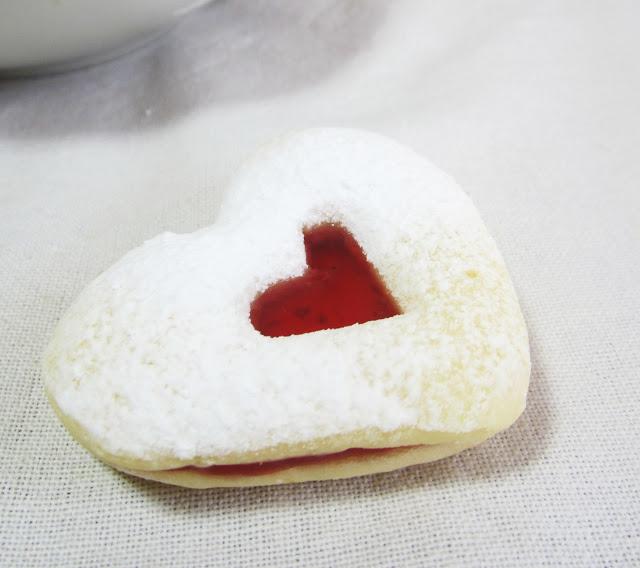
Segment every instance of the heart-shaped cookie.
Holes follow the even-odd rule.
[[[87,287],[60,322],[44,357],[45,385],[54,408],[75,437],[108,464],[142,477],[193,487],[252,485],[344,477],[382,471],[437,459],[469,447],[509,426],[524,409],[530,369],[526,327],[504,263],[472,204],[451,179],[415,153],[379,135],[349,130],[319,129],[288,135],[264,149],[235,176],[215,225],[189,235],[163,234],[130,252]]]

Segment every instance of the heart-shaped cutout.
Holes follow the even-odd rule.
[[[278,337],[303,334],[326,329],[334,329],[399,315],[401,311],[397,303],[351,233],[340,224],[324,223],[304,230],[304,242],[306,254],[307,268],[302,276],[279,281],[257,296],[251,304],[250,319],[255,329],[265,336]]]

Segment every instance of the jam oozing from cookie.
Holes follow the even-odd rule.
[[[242,464],[220,465],[214,465],[206,467],[188,466],[169,471],[189,471],[207,475],[250,476],[268,475],[296,467],[315,465],[333,465],[354,458],[374,458],[386,455],[391,455],[405,452],[419,446],[404,446],[402,447],[380,448],[351,448],[337,453],[296,457],[279,460]]]
[[[376,271],[353,236],[341,225],[325,223],[304,230],[304,242],[308,267],[302,276],[277,282],[255,298],[251,305],[250,320],[255,329],[265,336],[276,337],[308,333],[321,330],[338,328],[399,315],[401,310]]]

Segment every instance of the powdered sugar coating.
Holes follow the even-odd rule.
[[[105,453],[151,460],[163,455],[186,461],[199,457],[255,452],[283,444],[298,444],[340,434],[373,429],[384,433],[407,427],[427,432],[463,433],[481,430],[496,431],[509,425],[523,409],[529,373],[527,332],[505,265],[470,200],[446,175],[413,152],[377,135],[350,130],[320,129],[293,134],[262,150],[235,178],[216,224],[192,234],[162,234],[132,251],[92,282],[63,317],[45,354],[45,378],[48,391],[62,413],[78,423]],[[275,339],[260,335],[249,322],[249,305],[256,295],[277,280],[301,275],[305,268],[302,228],[324,221],[340,222],[351,231],[403,310],[403,315],[340,329]]]

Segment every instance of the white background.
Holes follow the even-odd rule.
[[[160,566],[413,566],[436,565],[533,566],[618,566],[640,564],[640,29],[640,3],[629,1],[435,1],[225,0],[191,16],[155,44],[116,62],[62,76],[0,83],[0,565],[59,566],[103,565]],[[286,130],[311,126],[353,126],[379,131],[417,149],[455,177],[475,201],[510,268],[530,330],[533,368],[528,409],[514,427],[483,446],[435,464],[352,480],[270,488],[195,492],[131,479],[104,466],[75,444],[57,421],[44,398],[38,358],[57,320],[83,286],[130,248],[164,230],[190,231],[214,222],[225,180],[242,158],[272,136]]]

